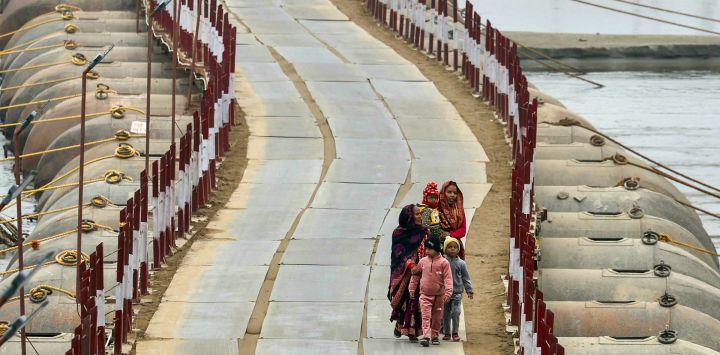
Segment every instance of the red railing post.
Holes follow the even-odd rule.
[[[180,237],[184,237],[185,231],[186,233],[184,213],[185,209],[185,188],[187,180],[186,173],[185,157],[186,151],[186,146],[187,134],[180,137],[179,148],[179,158],[178,163],[179,171],[178,173],[179,177],[182,181],[180,187],[178,196],[179,198],[177,214],[176,215],[178,227],[178,232]]]
[[[158,209],[156,218],[160,219],[160,244],[161,254],[164,262],[166,256],[170,254],[168,222],[166,219],[167,213],[167,197],[166,193],[167,181],[167,158],[168,154],[167,153],[162,156],[160,160],[159,195]]]
[[[208,172],[209,181],[206,198],[207,202],[209,199],[209,192],[216,187],[215,175],[218,146],[218,136],[216,133],[216,122],[215,101],[208,103],[207,107],[208,111],[207,118],[209,137],[209,147],[211,148],[209,152],[209,174]],[[213,90],[210,96],[216,98],[217,90]]]
[[[405,14],[407,11],[407,6],[399,16],[398,31],[400,35],[400,36],[407,40],[408,25],[408,21],[406,21],[406,17]]]
[[[176,232],[176,210],[177,206],[176,191],[176,183],[177,179],[176,170],[176,144],[173,143],[169,152],[168,171],[169,176],[168,179],[168,188],[170,201],[169,204],[168,216],[170,224],[170,232],[173,243],[172,245],[176,246],[176,241],[178,236]]]
[[[95,271],[96,273],[96,288],[95,288],[97,313],[96,318],[96,331],[95,335],[96,341],[96,346],[95,350],[97,354],[105,354],[105,303],[104,280],[104,264],[103,243],[101,243],[96,246],[95,254],[97,255],[96,263],[97,262]]]
[[[408,21],[410,25],[409,41],[412,43],[413,47],[417,48],[418,47],[417,42],[417,37],[419,37],[417,29],[417,23],[416,25],[417,15],[417,11],[416,7],[419,5],[415,4],[415,6],[411,7],[411,13],[409,17]]]
[[[190,228],[191,220],[190,216],[193,209],[192,205],[194,200],[193,192],[195,187],[193,175],[197,170],[193,160],[193,125],[188,123],[186,130],[186,141],[187,151],[185,164],[186,164],[188,182],[186,186],[185,215],[185,220],[186,232],[189,232]]]
[[[158,212],[159,210],[159,175],[158,160],[152,162],[152,186],[153,208],[154,227],[153,230],[153,269],[160,269],[162,258],[162,247],[160,243],[161,239],[161,218]]]
[[[480,51],[476,51],[476,65],[474,66],[473,79],[474,86],[473,89],[474,92],[480,92],[480,80],[479,82],[480,74],[480,69],[481,61],[478,55]],[[475,35],[475,41],[477,45],[478,49],[481,43],[481,19],[478,13],[474,13],[474,22],[476,26]]]
[[[453,29],[455,28],[458,21],[458,1],[456,0],[452,0],[453,6]],[[453,51],[453,69],[455,72],[457,71],[459,66],[458,63],[459,58],[457,45],[455,45]],[[453,37],[454,41],[460,41],[465,39],[456,38],[455,34]]]
[[[122,343],[124,323],[123,313],[124,303],[124,264],[125,240],[126,235],[125,230],[127,228],[126,221],[126,210],[124,209],[120,211],[120,232],[118,235],[118,244],[116,278],[117,285],[115,291],[115,317],[113,334],[114,342],[114,354],[119,355],[122,353]]]
[[[418,19],[420,32],[419,35],[419,49],[424,52],[425,49],[425,16],[426,12],[425,12],[427,5],[427,0],[419,0],[421,5],[419,10]]]
[[[204,205],[208,202],[210,187],[211,185],[209,173],[212,158],[210,148],[211,144],[215,144],[210,139],[210,127],[209,106],[206,101],[201,121],[203,143],[202,152],[203,158],[202,181],[202,193],[201,204]],[[209,98],[211,95],[211,91],[207,96]]]
[[[435,38],[433,31],[429,31],[428,38],[429,39],[428,44],[428,54],[434,54],[434,50],[435,46],[434,44]],[[434,26],[435,24],[436,15],[435,10],[435,0],[430,0],[430,4],[431,16],[430,20],[432,25]],[[439,48],[439,43],[437,47]],[[424,13],[423,16],[425,15]]]
[[[127,337],[129,333],[132,320],[132,306],[133,270],[131,264],[131,257],[133,250],[132,226],[131,219],[133,217],[128,218],[132,213],[132,203],[129,201],[124,210],[126,211],[126,219],[124,243],[123,263],[124,267],[123,278],[123,313],[122,342],[127,343]]]
[[[464,46],[462,54],[462,75],[469,84],[470,75],[469,77],[470,56],[470,52],[472,49],[471,44],[473,32],[472,23],[472,17],[468,15],[469,11],[472,11],[472,5],[466,0],[466,12],[464,20],[465,35],[463,47]]]
[[[436,13],[437,23],[435,26],[436,33],[437,57],[438,62],[443,62],[443,49],[442,47],[445,42],[445,38],[448,30],[446,18],[446,9],[445,9],[447,0],[437,0],[437,8]]]
[[[541,354],[547,354],[547,350],[545,349],[546,345],[547,330],[546,319],[546,307],[545,303],[541,300],[538,304],[538,308],[537,312],[538,316],[538,330],[537,335],[538,342],[537,346],[541,348]]]
[[[133,254],[133,260],[132,264],[133,272],[133,297],[134,302],[139,303],[139,290],[140,274],[139,263],[141,262],[142,258],[140,254],[140,232],[141,198],[141,190],[136,190],[133,197],[128,201],[132,201],[132,206],[131,204],[132,212]]]
[[[90,276],[90,282],[88,286],[88,296],[92,302],[94,307],[91,308],[90,315],[91,319],[90,328],[88,331],[89,343],[89,354],[96,354],[97,344],[97,339],[95,336],[97,328],[97,318],[98,302],[104,302],[104,300],[100,301],[96,294],[98,278],[97,272],[98,264],[98,256],[97,252],[93,252],[90,256],[89,264]]]
[[[76,327],[74,332],[74,336],[71,343],[71,346],[73,354],[80,354],[82,353],[81,346],[82,328],[83,327],[80,326]]]
[[[149,270],[148,265],[148,254],[147,249],[148,245],[148,241],[147,237],[148,233],[148,205],[149,201],[148,190],[148,179],[146,171],[142,171],[140,175],[140,196],[141,200],[140,207],[141,205],[140,214],[140,230],[141,234],[140,245],[140,255],[141,259],[140,268],[140,287],[142,295],[147,295],[148,293]]]
[[[541,320],[542,316],[545,310],[543,298],[543,293],[538,289],[536,289],[535,294],[534,306],[533,313],[533,326],[532,333],[535,335],[533,339],[537,339],[539,331],[539,327]],[[538,344],[537,343],[533,343],[532,346],[537,348]],[[541,304],[543,305],[541,309]]]

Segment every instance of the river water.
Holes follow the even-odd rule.
[[[680,35],[711,35],[711,34],[616,12],[589,5],[593,4],[689,26],[720,32],[720,23],[651,9],[614,0],[582,0],[582,2],[570,0],[470,0],[481,17],[483,22],[488,18],[500,31],[545,32],[574,33]],[[630,2],[713,18],[720,19],[720,0],[630,0]]]
[[[597,89],[586,83],[559,73],[528,72],[529,80],[541,90],[559,99],[565,106],[589,120],[595,127],[628,146],[687,175],[720,188],[720,72],[700,71],[671,71],[667,72],[593,72],[583,77],[602,83],[605,87]],[[720,214],[720,200],[678,185],[692,203],[706,210]],[[700,213],[704,226],[715,242],[716,248],[720,247],[720,220]]]

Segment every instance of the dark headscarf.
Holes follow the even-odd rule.
[[[456,182],[452,181],[448,181],[444,183],[440,192],[439,201],[439,208],[438,208],[440,216],[442,229],[448,231],[453,231],[461,228],[464,218],[463,199],[463,195]],[[446,195],[446,191],[449,186],[455,186],[457,190],[457,198],[455,203],[451,205],[448,201]]]
[[[429,233],[428,228],[420,224],[415,224],[413,213],[414,205],[407,205],[402,210],[399,217],[399,226],[393,231],[392,238],[391,261],[391,273],[404,272],[406,260],[414,256],[422,244],[424,239]]]

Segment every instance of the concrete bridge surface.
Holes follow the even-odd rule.
[[[235,354],[253,351],[258,354],[414,354],[422,349],[404,339],[394,340],[386,295],[389,275],[390,240],[401,206],[420,201],[422,189],[430,179],[439,183],[451,179],[458,181],[465,195],[466,214],[470,219],[491,187],[486,181],[484,149],[451,104],[413,64],[357,26],[326,0],[283,0],[281,6],[273,0],[226,0],[226,4],[239,27],[235,84],[238,101],[249,127],[248,164],[242,180],[226,206],[208,226],[210,232],[196,241],[182,262],[137,349],[137,354]],[[424,350],[462,355],[462,343],[443,342],[440,346]]]

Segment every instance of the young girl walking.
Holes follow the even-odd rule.
[[[451,340],[457,342],[461,340],[458,333],[459,327],[459,318],[461,313],[462,297],[463,292],[467,293],[469,299],[473,299],[474,294],[468,271],[465,262],[458,257],[460,249],[460,242],[456,239],[452,237],[447,237],[444,242],[444,247],[445,257],[449,262],[452,274],[453,282],[453,291],[449,303],[445,304],[443,315],[443,325],[444,335],[443,340]]]
[[[422,326],[422,335],[423,339],[420,342],[422,346],[427,347],[432,340],[432,345],[439,345],[439,333],[441,325],[443,313],[443,305],[449,301],[453,291],[453,280],[449,262],[444,258],[440,254],[442,247],[439,239],[430,237],[425,243],[425,250],[426,256],[420,260],[417,266],[420,272],[413,274],[409,289],[411,297],[415,295],[419,286],[420,297],[419,298],[421,312]]]

